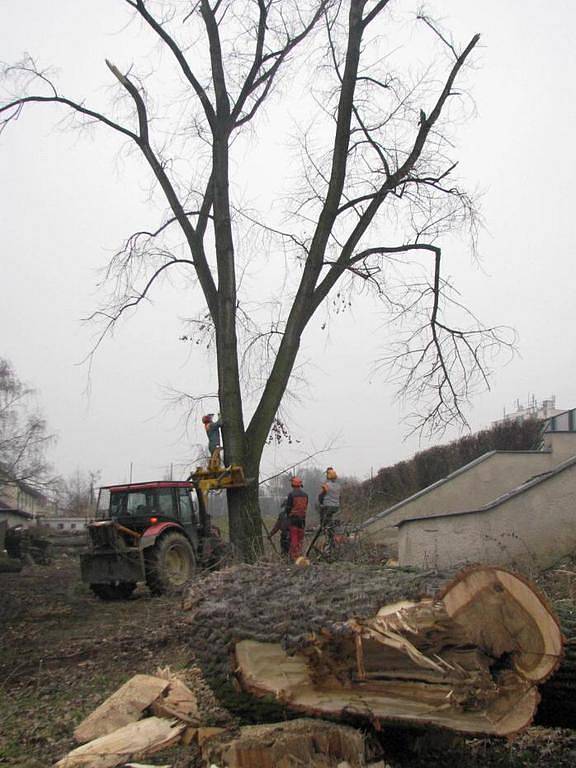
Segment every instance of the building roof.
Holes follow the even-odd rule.
[[[390,507],[388,507],[362,522],[361,528],[366,527],[376,521],[385,517],[418,498],[423,496],[450,481],[491,457],[497,454],[540,454],[550,452],[545,450],[527,451],[510,451],[494,450],[485,453],[467,464],[460,467],[445,477],[420,490]]]
[[[0,504],[0,516],[4,514],[9,514],[19,516],[25,519],[32,519],[35,517],[32,513],[22,510],[14,508],[9,507],[4,504]]]
[[[486,512],[499,506],[510,499],[520,495],[526,492],[536,486],[556,476],[566,470],[576,465],[576,455],[567,460],[548,471],[534,476],[524,483],[506,492],[484,506],[468,510],[447,512],[432,516],[419,516],[407,518],[397,523],[394,527],[398,528],[407,523],[423,520],[432,521],[442,518],[467,515]]]

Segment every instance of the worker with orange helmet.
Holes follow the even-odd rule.
[[[300,557],[304,538],[306,519],[306,513],[308,506],[308,496],[303,489],[303,483],[300,477],[294,476],[291,480],[292,491],[288,494],[284,506],[288,518],[290,541],[289,555],[293,561]]]
[[[214,413],[203,415],[202,419],[208,440],[208,447],[211,458],[215,456],[215,452],[218,451],[218,456],[221,446],[221,440],[220,431],[222,424],[220,417],[217,421],[214,421]]]
[[[335,521],[340,509],[340,503],[341,485],[334,467],[328,467],[326,470],[326,481],[322,484],[320,493],[318,499],[319,503],[320,519],[322,528],[334,529]]]

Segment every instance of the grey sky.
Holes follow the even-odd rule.
[[[102,468],[104,481],[125,480],[131,460],[138,480],[161,476],[171,462],[183,467],[196,453],[191,443],[204,442],[199,423],[186,439],[177,412],[165,413],[165,386],[199,393],[213,390],[212,360],[178,340],[183,330],[180,318],[193,314],[189,296],[177,281],[161,290],[99,348],[87,393],[87,367],[77,365],[89,352],[94,331],[78,322],[99,304],[95,285],[111,253],[130,232],[161,220],[162,209],[147,203],[146,177],[134,157],[119,157],[120,142],[100,129],[92,137],[56,129],[63,111],[30,109],[0,139],[0,232],[1,254],[0,353],[11,360],[20,376],[38,388],[43,409],[59,440],[52,456],[59,472]],[[483,39],[476,72],[466,77],[477,106],[477,117],[457,131],[460,172],[470,187],[483,189],[482,211],[487,228],[480,237],[480,266],[459,248],[446,253],[447,266],[465,302],[484,322],[510,324],[518,330],[521,356],[495,371],[491,391],[476,398],[468,415],[473,428],[481,428],[531,392],[539,399],[555,393],[560,407],[576,405],[574,325],[573,207],[574,137],[576,132],[575,49],[576,7],[569,0],[468,3],[440,0],[429,5],[461,41],[480,31]],[[308,387],[300,404],[292,410],[295,447],[269,450],[264,459],[264,476],[333,441],[334,450],[318,459],[360,476],[409,455],[420,447],[416,438],[404,442],[403,409],[393,401],[394,388],[371,372],[373,360],[382,353],[387,334],[373,304],[356,302],[351,313],[333,319],[325,333],[316,325],[305,337],[301,361],[309,360]],[[60,70],[58,79],[66,93],[104,101],[110,80],[103,57],[125,63],[128,45],[138,37],[136,27],[121,33],[127,17],[121,0],[40,2],[36,0],[0,0],[0,59],[13,62],[25,51]],[[251,180],[269,181],[269,160],[254,166]],[[398,12],[412,5],[396,0]]]

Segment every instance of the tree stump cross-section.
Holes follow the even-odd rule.
[[[186,606],[195,612],[190,641],[216,692],[227,705],[252,719],[274,717],[273,703],[295,713],[338,719],[428,727],[441,727],[464,733],[506,735],[519,731],[531,723],[539,701],[538,686],[554,672],[562,656],[562,638],[558,622],[544,599],[528,581],[499,567],[479,566],[453,574],[335,564],[304,569],[244,566],[212,577],[192,590]],[[234,678],[241,690],[232,691]]]

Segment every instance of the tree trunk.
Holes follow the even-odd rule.
[[[270,721],[295,713],[349,720],[441,727],[464,733],[504,735],[519,731],[531,723],[539,700],[537,685],[554,673],[563,647],[558,622],[534,587],[521,578],[497,567],[477,567],[453,574],[338,564],[299,569],[291,566],[245,566],[218,573],[194,586],[184,606],[195,611],[189,640],[209,682],[225,706],[249,721]]]
[[[354,768],[360,768],[365,765],[365,747],[363,734],[356,729],[319,720],[302,719],[268,725],[243,726],[237,734],[225,731],[208,740],[202,746],[202,755],[206,765],[216,765],[228,768],[245,768],[252,765],[261,768],[333,768],[344,765]]]
[[[255,562],[263,553],[262,524],[259,503],[259,491],[258,478],[250,474],[250,465],[245,465],[244,470],[249,483],[245,488],[227,490],[227,497],[230,541],[234,548],[235,552],[243,562]]]
[[[537,724],[553,727],[559,727],[576,728],[576,613],[573,600],[560,600],[554,606],[559,617],[562,631],[565,638],[564,655],[557,671],[541,688],[541,703],[538,710]]]

